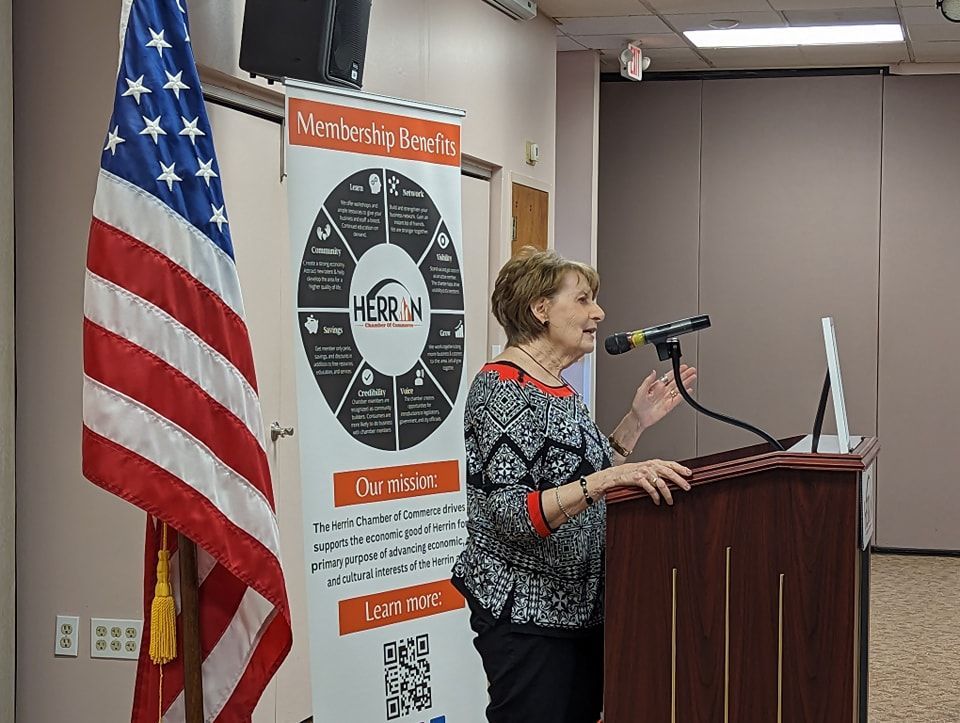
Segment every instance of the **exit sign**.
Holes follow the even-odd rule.
[[[639,45],[630,42],[621,54],[621,75],[625,78],[638,81],[642,79],[643,59],[641,49]]]

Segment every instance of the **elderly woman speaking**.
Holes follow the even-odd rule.
[[[492,723],[596,723],[601,713],[603,678],[603,566],[606,492],[615,487],[641,487],[657,502],[673,503],[668,481],[685,491],[690,470],[675,462],[656,459],[626,464],[639,435],[680,403],[675,380],[650,374],[640,385],[626,415],[608,437],[598,429],[582,399],[561,377],[561,371],[595,349],[598,326],[605,314],[597,302],[598,274],[592,267],[526,247],[500,270],[492,297],[493,313],[506,332],[508,344],[502,354],[482,368],[472,383],[465,412],[468,519],[468,542],[453,568],[453,584],[463,593],[471,609],[471,625],[489,683],[488,720]],[[690,388],[695,378],[695,369],[682,366],[680,382]]]

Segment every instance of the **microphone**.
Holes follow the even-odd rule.
[[[606,337],[604,344],[606,351],[612,355],[621,354],[646,344],[657,344],[673,337],[710,327],[711,323],[708,315],[700,315],[665,324],[651,327],[631,332],[622,332]]]

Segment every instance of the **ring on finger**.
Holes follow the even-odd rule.
[[[659,381],[663,384],[667,384],[669,380],[668,374],[665,374],[659,378]]]
[[[670,391],[670,397],[673,398],[677,397],[678,395],[678,391],[675,389],[674,389]]]

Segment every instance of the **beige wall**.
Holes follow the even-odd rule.
[[[133,678],[126,661],[94,661],[89,658],[89,618],[93,616],[134,618],[141,598],[143,514],[85,481],[80,474],[82,286],[87,236],[100,151],[111,106],[117,55],[118,3],[106,0],[80,4],[43,0],[14,4],[16,203],[17,353],[17,718],[23,721],[116,720],[132,698],[129,687],[117,685]],[[80,615],[80,658],[54,658],[50,641],[56,614]],[[82,68],[83,83],[61,82],[75,68]],[[62,109],[70,109],[69,131],[63,126]],[[55,104],[48,89],[58,87]]]
[[[711,315],[713,328],[682,340],[685,356],[700,367],[698,397],[707,407],[752,421],[778,437],[810,431],[825,365],[819,317],[832,314],[836,322],[850,429],[855,434],[880,434],[883,449],[878,468],[877,545],[960,550],[960,496],[952,470],[950,421],[959,401],[950,380],[959,348],[949,330],[955,326],[958,211],[953,198],[960,179],[960,140],[944,130],[960,123],[960,78],[884,78],[878,75],[609,84],[602,85],[599,262],[610,313],[607,331],[631,326],[626,310],[639,315],[632,327],[704,312]],[[666,456],[700,454],[752,443],[751,435],[701,416],[689,427],[687,411],[641,442],[640,454]],[[609,425],[616,418],[632,382],[633,357],[641,371],[656,358],[652,350],[638,350],[627,359],[600,357],[598,418]],[[829,409],[825,430],[834,430]]]
[[[427,101],[466,110],[462,135],[463,152],[492,167],[489,235],[491,254],[485,284],[509,257],[511,233],[511,189],[513,180],[539,188],[550,193],[550,228],[553,229],[556,115],[556,44],[554,23],[543,16],[527,22],[515,21],[480,0],[395,0],[373,3],[364,87],[369,92]],[[525,163],[525,140],[540,144],[541,160],[534,168]],[[490,344],[502,343],[502,333],[491,316],[488,337]]]
[[[605,335],[678,319],[697,314],[699,195],[700,82],[605,83],[601,86],[598,263],[602,281],[601,300],[608,315],[600,331]],[[642,349],[615,358],[600,352],[597,356],[597,419],[603,429],[612,429],[625,413],[637,385],[653,368],[666,369],[652,350]],[[682,408],[641,436],[634,455],[638,458],[687,458],[696,453],[696,417],[690,409]],[[697,338],[687,337],[683,343],[684,359],[693,363],[697,357]]]
[[[777,437],[810,432],[826,365],[820,318],[834,316],[843,368],[847,414],[852,434],[876,433],[876,351],[879,226],[879,187],[882,78],[878,75],[716,81],[703,83],[700,213],[699,309],[711,315],[714,328],[699,334],[700,401],[706,406],[752,422]],[[701,417],[698,444],[700,454],[754,443],[756,436]]]
[[[597,253],[597,213],[600,67],[598,52],[590,50],[557,53],[556,146],[555,248],[564,257],[596,265]],[[595,355],[586,358],[564,372],[564,378],[583,394],[591,408],[595,408]]]
[[[596,263],[597,184],[598,162],[597,152],[599,135],[599,55],[595,51],[559,52],[557,58],[556,139],[557,147],[556,176],[555,248],[563,256],[592,264]]]
[[[14,309],[13,160],[12,0],[0,0],[0,721],[12,721],[14,708],[15,634],[16,609],[15,550],[14,418],[15,383],[14,370]]]
[[[115,721],[128,716],[134,667],[125,661],[93,661],[88,657],[90,616],[137,617],[140,609],[143,514],[90,484],[80,474],[81,311],[84,258],[98,160],[110,107],[116,66],[118,3],[114,0],[74,3],[63,0],[31,0],[14,8],[16,112],[17,347],[18,645],[16,658],[19,719],[25,721]],[[399,0],[374,4],[367,69],[367,90],[465,108],[464,151],[495,168],[491,191],[491,234],[501,251],[490,262],[498,265],[509,239],[509,183],[514,174],[523,174],[552,190],[554,180],[555,42],[552,22],[542,18],[526,23],[515,22],[478,0]],[[192,3],[192,39],[200,58],[215,66],[236,57],[240,1],[217,3]],[[81,616],[80,657],[55,659],[51,652],[54,618],[57,612]],[[282,680],[255,719],[291,722]],[[228,167],[230,153],[243,154],[243,139],[218,139],[222,167]],[[534,170],[524,164],[524,139],[539,142],[543,159]],[[83,83],[62,83],[69,68],[82,68]],[[294,419],[292,400],[284,400],[278,417]],[[275,373],[260,368],[259,377]]]
[[[957,332],[960,292],[957,277],[960,266],[960,203],[960,141],[953,129],[960,128],[960,76],[917,78],[887,77],[884,92],[884,152],[880,270],[879,399],[878,430],[883,447],[878,464],[878,476],[884,481],[878,494],[878,532],[883,543],[903,547],[927,547],[960,550],[960,500],[954,454],[956,409],[960,408],[960,387],[955,382],[960,349]]]
[[[463,152],[499,170],[493,177],[491,211],[497,222],[491,225],[491,238],[500,248],[502,261],[509,257],[510,179],[514,173],[525,176],[553,191],[555,168],[555,87],[556,45],[554,23],[543,16],[527,22],[517,22],[480,0],[392,0],[372,4],[363,89],[367,92],[429,102],[466,110],[463,126]],[[201,0],[191,5],[192,38],[199,62],[245,79],[250,76],[237,65],[242,24],[242,0]],[[535,168],[525,164],[525,139],[540,144],[542,158]]]

